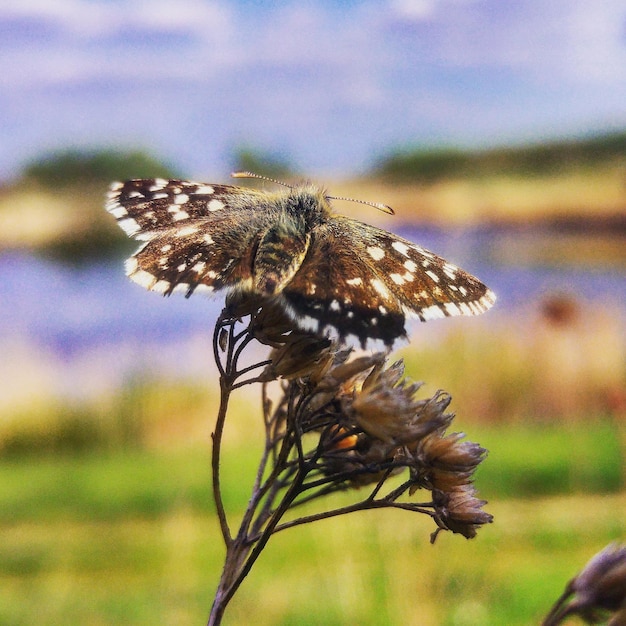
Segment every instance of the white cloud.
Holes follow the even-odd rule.
[[[321,2],[248,3],[243,0],[129,0],[0,0],[0,135],[11,137],[4,153],[20,154],[37,141],[107,137],[151,137],[158,146],[193,135],[176,145],[177,158],[198,162],[200,152],[222,155],[240,139],[302,153],[318,151],[317,162],[332,159],[353,162],[359,148],[369,156],[372,145],[423,136],[467,139],[472,133],[485,135],[542,125],[557,127],[569,112],[581,120],[624,119],[626,95],[626,8],[622,0],[523,0],[511,3],[500,0],[370,0],[359,3]]]
[[[21,19],[39,20],[53,24],[63,29],[66,34],[72,34],[86,39],[111,34],[129,27],[150,30],[176,30],[201,34],[208,32],[219,32],[228,26],[228,9],[226,4],[215,2],[205,2],[201,0],[180,0],[174,4],[166,0],[154,0],[150,2],[139,0],[128,0],[120,3],[106,2],[93,2],[82,0],[57,0],[53,2],[46,0],[5,0],[0,7],[0,20]]]
[[[216,62],[232,62],[234,46],[232,42],[233,29],[230,10],[224,5],[193,0],[182,0],[174,4],[165,0],[156,0],[152,2],[100,3],[81,0],[62,0],[55,2],[44,0],[11,1],[0,7],[0,27],[14,30],[13,40],[22,36],[23,46],[14,45],[8,62],[0,63],[0,84],[7,88],[34,88],[83,81],[111,80],[129,78],[149,79],[151,75],[162,80],[173,77],[192,80],[211,75]],[[28,25],[37,24],[40,31],[44,27],[53,35],[40,40]],[[171,45],[167,37],[178,37],[180,41]],[[177,50],[187,40],[187,50]]]
[[[411,21],[415,20],[420,21],[433,15],[436,7],[436,0],[393,0],[390,4],[391,11],[400,19],[405,19]]]
[[[396,0],[391,3],[390,21],[415,27],[413,44],[419,47],[424,62],[440,62],[452,67],[505,68],[530,81],[548,82],[553,85],[565,80],[575,85],[589,81],[609,82],[626,78],[626,6],[622,0],[606,0],[590,3],[586,0],[529,0],[517,3],[503,3],[496,0],[483,1],[463,0]]]

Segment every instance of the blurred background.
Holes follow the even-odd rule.
[[[480,277],[498,296],[497,306],[483,317],[410,324],[411,341],[393,355],[404,357],[410,377],[425,381],[424,395],[443,388],[452,394],[456,428],[491,450],[476,483],[496,521],[471,541],[447,534],[428,546],[432,523],[401,512],[370,512],[300,528],[274,538],[228,610],[225,623],[245,623],[253,610],[259,624],[536,624],[560,594],[567,580],[610,540],[624,539],[626,422],[626,7],[621,0],[527,0],[510,4],[492,0],[284,1],[268,3],[239,1],[4,0],[0,10],[0,624],[198,624],[207,618],[223,555],[210,497],[210,436],[218,399],[210,341],[221,300],[157,296],[126,280],[122,262],[135,248],[102,207],[110,181],[135,177],[177,176],[227,184],[230,171],[242,168],[292,181],[307,177],[336,194],[385,203],[396,209],[393,217],[355,203],[337,203],[337,210],[414,240]],[[224,462],[227,505],[234,515],[245,506],[262,440],[260,401],[248,392],[231,410]]]

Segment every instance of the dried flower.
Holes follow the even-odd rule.
[[[607,612],[615,612],[608,623],[614,626],[626,624],[626,545],[611,543],[591,559],[580,573],[568,583],[564,592],[543,622],[543,626],[555,626],[571,615],[578,615],[589,623],[596,623],[605,619]]]
[[[314,520],[371,508],[393,507],[429,515],[435,520],[439,530],[449,530],[469,538],[475,537],[478,527],[493,520],[482,508],[487,502],[478,498],[472,481],[475,470],[485,457],[486,449],[464,439],[463,433],[445,434],[455,415],[446,411],[452,398],[442,391],[429,398],[417,398],[422,385],[405,379],[402,360],[387,366],[385,353],[357,356],[326,338],[299,330],[271,300],[231,297],[214,336],[214,349],[222,379],[222,393],[215,438],[219,442],[226,415],[229,393],[243,385],[261,381],[264,386],[263,414],[265,430],[265,446],[253,493],[244,516],[245,523],[235,536],[231,535],[222,501],[215,497],[220,524],[227,547],[227,557],[220,588],[235,590],[272,533]],[[353,504],[301,517],[284,515],[298,506],[339,490],[362,489],[369,485],[369,493],[360,499],[357,495]],[[249,342],[254,339],[273,347],[268,361],[240,367],[239,360]],[[419,488],[431,491],[430,501],[418,503],[409,499]],[[280,378],[277,395],[269,392],[268,385]],[[240,316],[250,318],[247,328],[239,331]],[[213,471],[217,478],[218,463],[214,454]],[[250,375],[254,370],[263,366],[261,375]],[[387,480],[404,475],[405,480]]]
[[[461,534],[467,538],[475,538],[478,526],[494,521],[492,516],[481,509],[487,502],[476,497],[476,490],[472,484],[457,485],[451,490],[446,492],[438,490],[433,490],[433,499],[436,510],[436,520],[440,528]],[[438,531],[431,536],[431,542],[435,541]]]
[[[409,445],[418,441],[427,434],[438,428],[445,428],[449,417],[443,414],[438,405],[432,412],[428,406],[431,401],[416,400],[415,396],[421,385],[417,383],[410,383],[401,378],[403,371],[403,364],[398,362],[387,369],[377,369],[368,379],[352,403],[352,408],[355,412],[357,423],[371,436],[394,447],[401,445]],[[445,404],[450,403],[448,398]]]
[[[270,358],[275,376],[290,379],[308,377],[315,382],[320,380],[330,368],[334,359],[332,343],[329,339],[295,333],[285,339],[285,343],[281,346],[274,348],[270,354]]]
[[[226,297],[225,315],[235,319],[242,319],[250,315],[250,323],[248,329],[250,336],[265,345],[276,346],[282,344],[286,338],[294,331],[294,325],[283,309],[270,299],[254,294],[232,292]]]

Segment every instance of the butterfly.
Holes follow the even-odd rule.
[[[320,334],[333,334],[341,340],[352,334],[364,345],[370,340],[381,340],[387,345],[406,335],[405,322],[407,315],[424,321],[448,316],[481,314],[495,303],[495,294],[472,275],[422,247],[389,232],[332,212],[331,198],[321,187],[308,183],[285,185],[286,189],[270,192],[220,184],[210,184],[185,180],[153,178],[114,183],[107,196],[107,208],[128,235],[144,243],[126,263],[127,276],[145,288],[167,295],[181,293],[188,297],[194,292],[252,294],[279,305],[298,328]],[[234,176],[256,175],[242,172]]]

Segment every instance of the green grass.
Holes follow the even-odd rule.
[[[626,496],[618,477],[623,465],[614,427],[608,422],[594,421],[565,428],[524,426],[472,427],[469,436],[492,450],[478,477],[479,489],[496,521],[471,541],[449,534],[441,535],[434,547],[427,542],[434,525],[425,517],[397,511],[371,511],[314,524],[275,536],[226,613],[225,625],[250,623],[251,614],[260,625],[354,624],[372,625],[395,624],[445,625],[536,624],[562,590],[567,580],[609,541],[624,537]],[[205,622],[224,555],[210,497],[208,448],[197,447],[173,452],[131,450],[74,456],[18,457],[0,462],[0,624],[200,624]],[[224,481],[228,509],[235,513],[244,507],[254,470],[255,451],[243,442],[235,442],[225,452]]]
[[[582,422],[565,425],[561,423],[535,423],[511,424],[497,428],[492,427],[474,426],[468,429],[471,439],[475,439],[490,451],[488,458],[479,468],[477,481],[482,492],[500,497],[530,497],[584,493],[608,493],[618,491],[623,485],[624,451],[621,444],[619,428],[615,422],[600,419],[590,422]]]
[[[130,517],[157,518],[183,506],[201,514],[210,514],[213,509],[211,501],[209,445],[184,450],[163,452],[133,449],[96,454],[28,456],[22,458],[14,457],[0,461],[0,523],[64,519],[113,521]],[[490,450],[488,457],[478,470],[477,484],[484,497],[501,499],[584,493],[616,493],[622,488],[624,459],[617,426],[610,421],[597,420],[568,426],[537,424],[494,426],[476,425],[468,429],[468,437]],[[255,469],[254,449],[247,445],[241,449],[230,450],[224,455],[225,505],[232,509],[242,509],[247,501]]]

